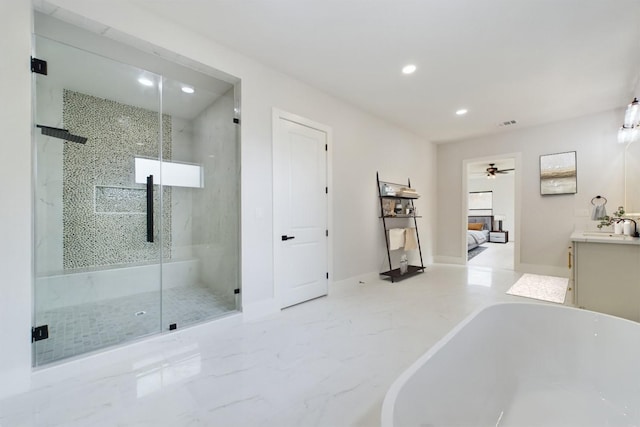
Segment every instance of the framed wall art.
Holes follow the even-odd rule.
[[[544,155],[540,155],[540,189],[541,195],[573,194],[577,193],[577,174],[576,151]]]

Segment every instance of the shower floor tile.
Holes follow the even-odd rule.
[[[169,330],[169,325],[175,323],[178,328],[223,315],[236,309],[235,299],[217,294],[207,287],[191,286],[166,289],[162,294],[158,291],[142,293],[129,296],[50,310],[37,313],[36,317],[37,325],[49,325],[49,338],[35,343],[35,360],[37,366],[121,343],[147,335]],[[161,325],[161,309],[163,316]]]

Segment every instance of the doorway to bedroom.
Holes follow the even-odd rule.
[[[516,230],[516,158],[512,157],[496,158],[474,159],[466,162],[466,203],[465,210],[467,234],[467,248],[466,261],[468,265],[480,266],[501,269],[513,270],[516,264],[515,260],[517,235]]]

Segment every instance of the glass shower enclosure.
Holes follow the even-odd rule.
[[[34,56],[47,62],[47,74],[34,73],[34,201],[35,255],[33,365],[38,366],[226,315],[239,310],[240,264],[239,152],[237,82],[225,80],[112,43],[93,52],[86,39],[82,48],[52,38],[48,35],[34,35]],[[117,61],[107,53],[118,52]]]

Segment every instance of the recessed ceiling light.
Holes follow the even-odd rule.
[[[138,79],[138,82],[143,85],[146,86],[150,87],[154,85],[153,81],[144,77],[142,77]]]
[[[189,94],[193,94],[195,91],[193,87],[186,86],[182,86],[181,90],[185,93]]]
[[[415,65],[411,64],[407,65],[402,68],[402,73],[405,74],[411,74],[415,72],[417,68]]]
[[[467,114],[468,110],[466,109],[460,109],[456,111],[456,115],[462,116],[463,115]]]

